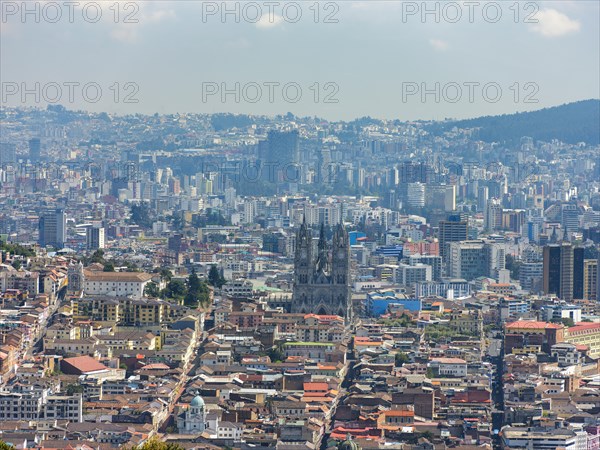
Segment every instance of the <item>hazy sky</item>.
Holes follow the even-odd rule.
[[[368,115],[381,118],[422,119],[458,118],[530,110],[600,96],[600,3],[596,0],[521,2],[420,2],[384,1],[292,2],[110,1],[88,2],[15,2],[2,0],[0,73],[2,84],[2,105],[45,105],[51,100],[71,108],[122,113],[231,112],[273,115],[290,111],[300,116],[315,115],[331,119],[348,119]]]

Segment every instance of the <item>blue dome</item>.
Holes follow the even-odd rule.
[[[205,402],[204,401],[200,395],[196,395],[192,400],[190,404],[191,407],[203,407],[205,406]]]

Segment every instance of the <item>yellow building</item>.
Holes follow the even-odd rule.
[[[450,317],[449,327],[456,332],[479,337],[483,337],[483,317],[480,310],[474,310],[470,311],[466,310],[464,311],[453,312]]]
[[[596,300],[597,285],[598,263],[598,259],[588,259],[584,261],[583,276],[584,276],[583,280],[584,284],[583,289],[583,299],[588,300]]]
[[[567,329],[565,333],[564,341],[577,345],[586,345],[589,350],[589,355],[593,358],[600,358],[600,323],[591,323],[581,322],[576,325]]]

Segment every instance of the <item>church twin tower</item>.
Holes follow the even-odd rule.
[[[294,281],[293,290],[292,313],[311,313],[321,315],[338,315],[343,317],[348,324],[352,318],[352,307],[350,281],[350,246],[348,232],[340,225],[336,226],[331,245],[326,242],[324,226],[321,227],[317,248],[314,249],[311,229],[303,221],[296,238],[296,244],[294,266]]]

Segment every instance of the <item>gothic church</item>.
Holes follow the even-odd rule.
[[[312,233],[309,227],[303,221],[296,238],[296,243],[294,267],[294,280],[291,313],[312,313],[322,315],[338,315],[343,317],[348,324],[352,319],[352,307],[350,281],[350,248],[348,232],[339,224],[335,230],[331,245],[326,242],[324,226],[321,226],[320,235],[316,251],[313,247]]]

